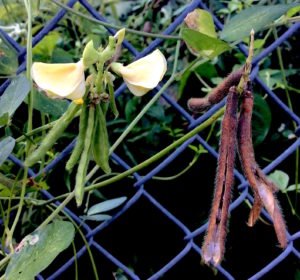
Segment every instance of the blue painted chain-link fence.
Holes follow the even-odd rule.
[[[144,184],[151,181],[153,176],[162,170],[176,159],[192,143],[198,142],[206,148],[212,157],[217,158],[217,152],[202,139],[200,135],[196,135],[183,144],[142,178],[138,173],[134,174],[135,182],[133,186],[134,194],[122,209],[113,216],[113,218],[93,228],[89,226],[67,208],[64,209],[74,220],[84,228],[86,237],[90,246],[96,250],[116,267],[120,268],[129,279],[142,279],[116,257],[94,240],[98,234],[106,228],[111,226],[115,221],[142,198],[145,199],[176,227],[184,233],[184,239],[177,242],[185,242],[181,250],[165,263],[161,263],[160,269],[152,272],[152,276],[147,279],[157,279],[174,267],[191,252],[201,255],[200,243],[195,239],[199,236],[203,236],[207,226],[207,223],[192,231],[158,201],[144,188]],[[272,52],[300,28],[300,22],[294,24],[283,34],[254,58],[253,63],[252,79],[256,85],[260,86],[263,90],[274,102],[279,109],[297,124],[296,135],[300,130],[300,117],[291,111],[267,86],[257,74],[259,67],[258,63]],[[293,244],[300,238],[300,226],[298,231],[294,233],[288,233],[288,246],[273,259],[267,265],[263,266],[253,275],[247,275],[251,279],[258,279],[282,263],[291,253],[300,259],[300,253]],[[162,97],[189,122],[189,130],[200,124],[214,114],[220,107],[224,105],[224,101],[212,108],[196,120],[182,107],[178,104],[167,94],[163,92]],[[236,179],[239,183],[238,188],[240,195],[231,203],[230,212],[241,206],[246,198],[253,204],[253,199],[248,189],[248,184],[243,175],[235,171]],[[198,7],[208,10],[207,6],[200,0],[196,0],[191,3],[173,22],[162,34],[169,35],[183,22],[186,15]],[[65,9],[61,9],[53,18],[33,39],[33,46],[43,39],[50,31],[54,29],[67,12]],[[263,169],[265,173],[268,173],[290,156],[300,145],[300,139],[296,138],[295,142],[291,145],[273,161]],[[17,73],[24,71],[26,67],[26,49],[20,46],[0,29],[1,33],[19,54],[20,66]],[[141,57],[151,52],[162,43],[162,39],[156,39],[146,48],[142,52],[138,52],[129,42],[124,41],[123,45],[137,58]],[[93,17],[101,21],[106,21],[86,0],[68,0],[67,6],[72,7],[77,3],[81,4]],[[41,172],[47,173],[57,165],[63,158],[67,156],[74,146],[75,140],[70,144]],[[74,264],[74,256],[68,260],[47,279],[56,279]],[[234,279],[234,271],[239,268],[233,266],[225,269],[220,265],[216,267],[220,274],[229,279]],[[112,154],[112,159],[125,169],[130,169],[129,165],[116,154]],[[24,164],[11,154],[9,159],[20,167]],[[77,253],[77,259],[88,252],[84,245]],[[9,79],[0,86],[0,94],[2,94],[11,81]],[[222,23],[212,14],[216,27],[222,30]],[[123,84],[116,92],[116,97],[123,93],[126,88]],[[247,56],[247,49],[241,43],[238,49]],[[48,199],[54,198],[49,192],[43,190],[42,194]],[[41,175],[29,170],[29,176],[35,177]],[[263,217],[271,221],[267,213],[263,211]],[[115,30],[107,29],[110,33],[114,34]],[[45,279],[41,274],[36,279]]]

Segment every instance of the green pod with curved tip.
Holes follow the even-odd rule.
[[[91,148],[91,142],[93,133],[95,117],[95,108],[93,104],[89,107],[89,110],[87,126],[84,142],[84,146],[79,163],[76,176],[75,189],[75,197],[77,206],[81,206],[83,200],[84,192],[84,187],[87,170],[89,161],[89,157]]]
[[[112,84],[108,83],[109,92],[110,102],[110,107],[116,119],[119,115],[119,114],[116,104],[114,93],[114,89]]]
[[[39,160],[49,151],[71,122],[76,115],[76,114],[81,107],[81,105],[78,105],[73,102],[72,102],[65,113],[64,113],[50,131],[42,141],[39,147],[25,160],[24,165],[29,167],[36,163]]]
[[[101,108],[101,106],[97,105],[96,108],[96,118],[94,130],[93,140],[92,144],[93,152],[94,159],[96,162],[106,174],[111,172],[111,170],[109,166],[109,145],[108,136],[105,117]]]
[[[79,128],[79,132],[77,140],[75,146],[69,159],[67,163],[66,164],[66,170],[69,171],[73,169],[73,168],[77,163],[84,148],[84,145],[87,127],[88,121],[88,105],[86,100],[82,106],[82,110],[80,115]]]

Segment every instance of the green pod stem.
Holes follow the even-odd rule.
[[[110,107],[116,119],[119,115],[119,113],[116,105],[114,93],[114,89],[112,85],[113,84],[108,83],[109,94],[110,100]]]
[[[89,112],[88,116],[87,127],[84,142],[84,146],[79,163],[76,176],[75,189],[75,195],[76,203],[78,207],[81,206],[83,200],[84,192],[84,187],[87,170],[89,161],[89,157],[91,148],[91,141],[93,133],[95,117],[95,108],[92,104],[89,108]]]
[[[106,174],[111,172],[111,170],[109,166],[109,145],[108,136],[105,117],[103,112],[101,106],[97,105],[96,108],[96,118],[94,130],[93,143],[92,145],[93,149],[93,153],[94,159],[96,162]]]
[[[76,115],[76,114],[81,107],[81,105],[77,105],[76,103],[72,102],[65,113],[64,113],[53,127],[42,141],[39,147],[31,154],[29,156],[25,161],[24,165],[29,167],[36,163],[39,160],[49,151],[71,122]]]
[[[88,104],[86,100],[82,106],[82,110],[80,115],[79,128],[79,133],[75,146],[69,159],[66,165],[66,170],[69,171],[73,169],[73,168],[77,163],[84,148],[84,145],[87,127],[88,121]]]

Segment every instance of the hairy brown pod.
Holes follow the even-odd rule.
[[[203,98],[193,98],[189,99],[188,104],[188,108],[192,111],[196,112],[200,112],[204,110],[208,107],[214,104],[218,103],[228,94],[230,87],[238,84],[243,73],[244,69],[244,67],[243,67],[235,71],[230,74],[215,88],[209,93],[209,95]]]
[[[251,122],[254,99],[251,90],[247,89],[244,93],[238,123],[238,143],[240,159],[246,176],[254,192],[254,203],[249,216],[248,225],[253,226],[259,217],[263,205],[273,220],[275,231],[279,242],[282,248],[285,248],[287,245],[286,226],[277,200],[273,193],[278,191],[278,187],[266,177],[255,161],[252,139]]]
[[[219,152],[216,185],[212,208],[208,227],[202,249],[202,257],[205,263],[213,262],[215,264],[219,264],[223,258],[224,250],[224,245],[226,234],[227,219],[231,196],[231,189],[234,182],[234,172],[233,174],[236,149],[237,114],[238,101],[238,97],[236,93],[236,87],[231,87],[229,93],[226,103],[226,109],[222,123],[222,129]]]

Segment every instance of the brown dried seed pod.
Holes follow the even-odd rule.
[[[238,97],[236,93],[236,87],[231,87],[226,103],[226,109],[222,123],[222,130],[219,153],[215,192],[209,223],[202,249],[202,257],[205,263],[213,262],[215,264],[219,264],[223,258],[224,250],[224,245],[226,234],[227,219],[231,196],[231,190],[234,180],[234,173],[233,173],[235,157],[237,122],[237,115]]]
[[[189,99],[188,104],[188,108],[192,111],[196,112],[200,112],[212,105],[218,103],[228,94],[230,87],[238,84],[243,73],[244,69],[244,66],[228,75],[220,84],[209,93],[209,95],[203,98],[193,98]]]
[[[246,176],[254,192],[254,204],[250,213],[248,224],[249,226],[253,226],[257,220],[260,214],[263,205],[273,220],[275,231],[279,242],[282,248],[285,248],[287,245],[286,226],[280,210],[279,204],[273,193],[278,190],[277,186],[267,178],[258,166],[256,162],[253,148],[252,139],[251,122],[253,106],[253,96],[251,90],[245,90],[242,102],[238,125],[238,144],[240,159]]]

